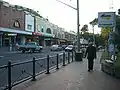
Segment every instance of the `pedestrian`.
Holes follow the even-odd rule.
[[[93,69],[94,60],[96,57],[96,47],[92,45],[94,44],[91,42],[90,42],[87,48],[85,54],[85,58],[87,55],[88,63],[88,72],[92,71]]]

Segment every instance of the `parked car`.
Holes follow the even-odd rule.
[[[74,50],[74,46],[72,45],[68,45],[65,49],[65,51],[72,52]]]
[[[61,45],[64,50],[67,46],[68,45]]]
[[[59,51],[63,50],[62,46],[58,45],[52,45],[50,48],[51,51]]]
[[[29,51],[31,53],[35,52],[33,51],[37,51],[42,52],[40,51],[44,48],[35,42],[29,42],[22,45],[18,45],[18,50],[21,51],[23,52],[21,53],[26,53],[24,52]]]

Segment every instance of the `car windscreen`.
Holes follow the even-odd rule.
[[[30,42],[25,45],[37,45],[35,43],[31,42]]]

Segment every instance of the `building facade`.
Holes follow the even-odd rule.
[[[48,19],[44,18],[38,14],[39,13],[31,9],[16,5],[10,5],[9,3],[2,1],[0,1],[0,46],[10,46],[8,45],[13,44],[15,45],[16,43],[20,44],[24,44],[25,42],[34,41],[38,43],[43,46],[51,46],[53,44],[68,44],[69,41],[74,40],[74,35],[70,33],[65,31],[64,28],[59,27],[56,25],[50,22]]]
[[[24,37],[27,33],[27,35],[32,35],[32,33],[25,31],[25,18],[24,11],[23,11],[19,9],[15,6],[8,4],[10,3],[5,2],[1,2],[0,9],[0,17],[1,15],[0,20],[0,34],[1,32],[0,37],[1,46],[9,46],[11,44],[19,43],[19,44],[25,41],[24,38]]]

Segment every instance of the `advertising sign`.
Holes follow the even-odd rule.
[[[116,22],[116,17],[115,12],[99,12],[98,15],[98,27],[114,27]]]

